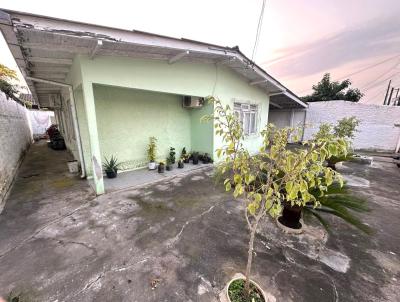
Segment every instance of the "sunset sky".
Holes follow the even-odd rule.
[[[388,81],[393,78],[394,86],[400,87],[400,0],[267,0],[262,29],[255,61],[300,96],[309,93],[312,85],[319,81],[324,73],[330,72],[333,79],[351,78],[354,86],[366,94],[362,102],[382,104]],[[110,1],[104,6],[101,1],[36,1],[2,0],[0,6],[2,8],[128,29],[136,29],[180,38],[184,37],[226,46],[238,45],[245,54],[251,57],[262,0],[210,0],[194,1],[188,0],[148,1]],[[0,39],[0,62],[12,68],[16,66],[3,40]]]

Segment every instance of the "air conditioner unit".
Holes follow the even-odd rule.
[[[204,98],[202,97],[187,96],[183,96],[183,99],[182,104],[184,108],[199,108],[203,106],[205,102]]]

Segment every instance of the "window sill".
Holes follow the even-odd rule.
[[[244,138],[247,139],[255,138],[260,136],[260,133],[252,133],[254,134],[250,134],[244,135]]]

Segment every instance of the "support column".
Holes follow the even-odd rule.
[[[93,90],[93,86],[91,82],[87,83],[83,83],[83,90],[84,102],[87,120],[88,128],[90,143],[91,159],[92,165],[92,170],[96,193],[97,195],[101,195],[105,192],[104,188],[103,175],[101,160],[101,156],[98,135],[98,131],[96,115],[94,95]]]

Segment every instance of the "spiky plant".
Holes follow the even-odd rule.
[[[324,226],[327,231],[330,231],[330,226],[328,222],[325,218],[326,215],[333,215],[340,218],[349,224],[367,234],[372,234],[373,232],[371,228],[362,222],[360,218],[354,215],[354,213],[361,213],[370,212],[370,208],[366,205],[366,200],[351,193],[346,185],[342,187],[338,184],[334,184],[327,189],[322,196],[318,190],[311,190],[310,194],[314,196],[319,202],[320,206],[315,208],[313,205],[309,204],[303,208],[303,217],[308,220],[314,217]]]
[[[103,162],[103,167],[106,172],[117,172],[121,164],[118,161],[116,157],[112,156],[111,157],[109,160],[106,157],[104,163]]]

